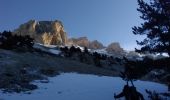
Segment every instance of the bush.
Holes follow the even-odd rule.
[[[101,62],[101,55],[99,53],[95,52],[93,54],[94,59],[93,57],[94,64],[98,67],[102,67]]]
[[[16,35],[12,35],[12,32],[8,31],[4,31],[3,33],[0,33],[0,48],[5,49],[15,49],[20,48],[31,49],[33,46],[34,42],[33,41],[35,40],[28,35],[24,36],[19,35],[21,36]]]
[[[67,57],[71,57],[75,55],[76,54],[81,54],[82,53],[80,48],[78,47],[77,49],[75,46],[71,46],[70,49],[67,47],[66,47],[62,48],[64,47],[60,48],[60,49],[66,58]]]
[[[125,58],[124,57],[125,61],[125,73],[128,74],[129,78],[132,79],[136,79],[140,78],[146,74],[151,70],[151,68],[148,64],[147,62],[143,61],[131,61]]]

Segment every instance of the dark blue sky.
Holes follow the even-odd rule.
[[[133,49],[136,45],[135,39],[136,40],[142,38],[132,34],[132,29],[131,29],[134,25],[138,25],[142,22],[139,17],[140,14],[136,11],[137,5],[137,0],[0,0],[0,31],[7,30],[13,30],[19,26],[21,24],[26,22],[31,19],[40,20],[55,20],[57,19],[62,21],[64,25],[65,29],[69,36],[70,37],[74,37],[87,36],[90,40],[94,40],[96,39],[100,41],[105,45],[107,45],[112,42],[118,42],[126,49]]]

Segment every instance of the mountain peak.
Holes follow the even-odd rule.
[[[60,44],[65,45],[67,42],[67,35],[65,31],[64,32],[64,27],[61,21],[57,20],[53,21],[43,21],[29,20],[29,21],[25,23],[20,25],[18,29],[14,30],[14,34],[21,35],[29,35],[33,38],[34,38],[36,42],[46,44],[51,44],[62,45]]]

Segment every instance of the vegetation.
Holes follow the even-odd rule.
[[[140,49],[136,49],[136,52],[143,53],[151,53],[155,54],[158,53],[163,54],[161,53],[166,53],[170,56],[170,1],[168,0],[150,0],[150,3],[146,2],[143,0],[138,0],[138,4],[139,6],[137,10],[142,14],[142,15],[139,17],[145,21],[140,25],[142,26],[134,26],[132,29],[134,34],[137,35],[141,35],[146,36],[144,40],[140,41],[136,41],[138,42],[136,43],[142,47]],[[167,74],[162,74],[162,76],[158,77],[157,78],[165,83],[169,84],[170,82],[168,79],[169,74],[170,70],[169,65],[170,67],[170,57],[169,58],[155,59],[151,59],[147,57],[145,57],[143,61],[139,62],[138,61],[136,62],[127,61],[127,64],[124,65],[132,66],[129,68],[129,66],[127,69],[134,69],[130,71],[130,72],[137,75],[131,75],[137,77],[143,75],[141,74],[146,74],[146,73],[151,71],[152,70],[158,69],[158,70],[162,69],[166,72],[167,70]],[[160,100],[159,96],[157,94],[150,92],[146,92],[152,96],[149,97],[153,100]],[[136,68],[130,68],[133,67],[134,65]],[[164,76],[166,78],[161,78]],[[139,70],[134,70],[137,69]]]
[[[84,47],[84,48],[83,52],[78,46],[77,48],[74,46],[69,47],[71,48],[66,47],[62,48],[59,49],[63,52],[62,53],[64,56],[75,60],[76,59],[78,58],[79,61],[87,64],[93,64],[98,67],[103,67],[102,62],[103,61],[107,62],[108,66],[112,66],[112,64],[115,64],[117,62],[114,57],[110,57],[104,54],[96,53],[98,52],[90,53],[87,48],[88,47]]]
[[[3,31],[5,32],[0,33],[0,48],[5,49],[16,49],[21,48],[30,49],[33,47],[34,41],[33,43],[34,38],[33,40],[29,35],[23,36],[19,35],[21,36],[15,35],[13,35],[12,32],[8,31]]]
[[[147,37],[142,41],[137,41],[137,44],[141,46],[141,49],[136,49],[137,52],[142,52],[159,53],[168,53],[170,56],[170,2],[167,0],[150,0],[150,3],[147,3],[142,0],[138,0],[138,2],[139,8],[137,9],[142,15],[139,17],[144,20],[144,23],[141,24],[141,26],[134,26],[132,29],[134,34],[137,35],[143,35]]]

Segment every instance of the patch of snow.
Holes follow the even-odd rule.
[[[79,46],[75,46],[76,48],[80,48],[82,52],[83,50],[84,52],[84,47]]]
[[[50,49],[49,48],[49,52],[53,53],[51,54],[56,54],[57,55],[61,53],[61,51],[60,50]]]
[[[58,46],[62,48],[66,47],[70,49],[72,47],[70,46],[74,46],[76,48],[81,48],[79,49],[83,52],[84,51],[84,47],[83,47],[76,45],[66,45],[64,46]],[[89,48],[88,50],[90,50]]]
[[[92,50],[92,52],[96,52],[102,54],[108,54],[106,50],[106,48],[102,49]]]
[[[165,73],[165,70],[161,69],[155,69],[149,72],[151,73],[149,74],[157,76]]]
[[[32,94],[23,94],[25,93],[19,94],[15,94],[17,93],[11,94],[6,94],[0,93],[1,97],[0,98],[2,98],[5,100],[114,100],[114,93],[118,94],[119,93],[122,91],[123,87],[126,83],[125,81],[118,77],[113,77],[101,76],[101,77],[93,75],[87,75],[72,73],[64,73],[58,76],[49,78],[50,82],[48,83],[34,83],[37,84],[39,87],[40,88],[32,92]],[[148,96],[145,91],[145,89],[151,90],[153,91],[154,90],[158,92],[166,92],[167,90],[167,86],[160,84],[151,82],[141,81],[135,81],[134,83],[138,91],[143,94],[145,99],[147,100],[148,99],[147,96]],[[124,100],[124,98],[122,98],[118,100]]]
[[[33,46],[33,48],[39,49],[45,51],[43,50],[47,50],[44,48],[44,45],[39,43],[35,43]]]
[[[56,48],[58,46],[56,45],[44,45],[45,47],[52,48]]]
[[[33,47],[37,49],[39,49],[46,52],[57,55],[61,53],[62,52],[55,47],[58,47],[53,45],[45,46],[43,44],[35,43]]]
[[[168,53],[163,53],[162,56],[167,57],[169,57]]]
[[[45,45],[40,43],[36,43],[34,44],[35,48],[36,46],[40,47],[39,46],[43,47],[52,48],[56,48],[58,46],[56,45]]]
[[[104,48],[102,49],[90,50],[91,53],[98,52],[96,53],[103,54],[109,56],[115,56],[115,55],[107,52],[106,49],[107,48]]]

